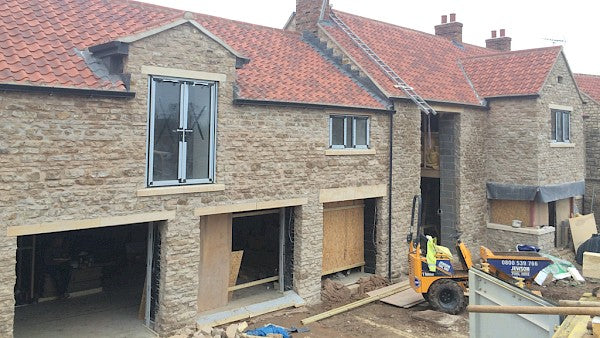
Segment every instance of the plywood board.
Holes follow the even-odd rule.
[[[589,215],[578,216],[580,217],[569,218],[569,222],[575,250],[576,251],[582,243],[592,237],[592,235],[598,233],[595,219],[594,214],[587,214]]]
[[[411,288],[403,291],[382,299],[381,300],[382,302],[399,307],[408,308],[425,301],[422,294],[416,292]]]
[[[361,199],[356,201],[350,201],[330,203],[324,205],[323,219],[323,258],[322,273],[331,273],[337,271],[341,271],[344,267],[351,266],[355,266],[364,262],[364,205]]]
[[[518,220],[522,221],[522,227],[532,227],[530,214],[531,212],[531,201],[496,200],[491,200],[491,210],[490,221],[493,223],[507,225],[511,225],[513,220]]]
[[[583,267],[582,272],[584,277],[588,277],[593,278],[600,279],[600,253],[584,252],[583,257]]]
[[[232,237],[232,219],[231,214],[216,215],[201,217],[200,222],[200,263],[199,276],[198,309],[199,312],[221,307],[226,305],[228,301],[228,284],[230,277],[230,268]]]
[[[555,206],[556,212],[556,223],[559,224],[563,221],[567,221],[571,216],[571,198],[566,198],[568,199],[564,199],[556,201],[556,208]]]

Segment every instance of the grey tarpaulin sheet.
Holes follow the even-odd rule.
[[[571,197],[584,195],[585,187],[585,181],[578,181],[560,184],[539,186],[523,185],[509,184],[490,182],[487,183],[487,195],[488,199],[505,200],[515,200],[534,201],[546,203]]]

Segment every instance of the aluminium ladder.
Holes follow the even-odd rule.
[[[351,38],[353,42],[367,54],[370,59],[374,61],[393,82],[395,87],[401,89],[423,112],[427,114],[431,113],[436,115],[437,113],[422,97],[418,95],[414,89],[410,86],[390,67],[363,41],[331,10],[330,16],[333,21]]]

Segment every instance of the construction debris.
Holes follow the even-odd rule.
[[[431,310],[425,310],[423,311],[419,311],[411,313],[411,318],[415,320],[425,321],[439,325],[448,328],[454,326],[457,322],[461,320],[461,317],[457,315],[453,315],[442,312]]]
[[[387,279],[383,277],[376,275],[372,275],[372,276],[360,278],[357,282],[358,286],[358,295],[362,297],[366,293],[390,285]]]
[[[330,279],[326,279],[322,284],[322,288],[321,297],[324,302],[335,303],[340,303],[347,302],[352,298],[352,293],[350,289],[341,283],[335,282]]]
[[[404,281],[384,288],[367,293],[369,295],[368,297],[343,306],[325,312],[320,314],[303,319],[301,323],[305,325],[323,319],[330,317],[337,314],[342,313],[355,308],[375,301],[405,290],[410,288],[408,281]],[[373,295],[376,291],[378,295]]]

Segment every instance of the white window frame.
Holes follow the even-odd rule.
[[[570,135],[571,127],[570,122],[571,112],[566,110],[551,110],[552,118],[551,119],[551,128],[554,132],[552,136],[552,143],[570,143]],[[560,129],[559,126],[559,119],[560,121]],[[560,139],[559,136],[563,136]]]
[[[149,105],[149,119],[148,128],[146,181],[148,187],[175,186],[199,184],[210,184],[215,183],[216,148],[216,127],[218,88],[218,82],[161,76],[149,76],[149,83],[148,99]],[[180,94],[180,106],[179,119],[181,128],[187,129],[188,90],[190,85],[200,85],[211,86],[210,120],[209,161],[209,173],[208,178],[194,179],[187,179],[186,174],[187,146],[181,141],[179,141],[178,173],[179,179],[177,180],[153,181],[154,155],[154,132],[155,116],[156,80],[183,83]]]
[[[334,149],[370,149],[370,116],[346,115],[330,115],[329,120],[329,148]],[[343,118],[344,134],[344,145],[338,145],[340,144],[334,145],[333,142],[333,118]],[[366,120],[366,145],[356,145],[356,122],[358,119],[362,119]],[[351,119],[352,130],[351,131],[351,140],[348,140],[348,119]]]

